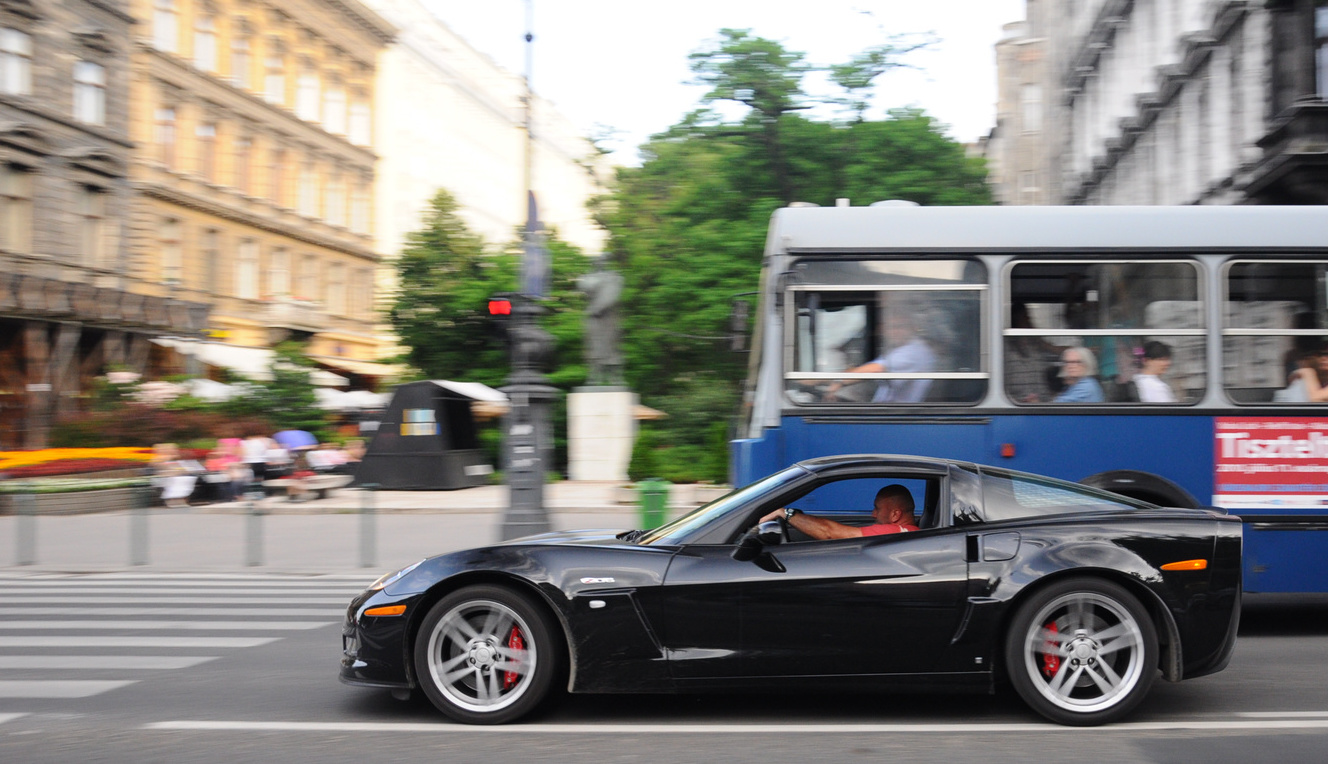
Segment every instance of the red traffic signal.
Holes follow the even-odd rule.
[[[492,316],[508,316],[512,314],[512,303],[510,299],[502,298],[490,298],[488,302],[489,314]]]

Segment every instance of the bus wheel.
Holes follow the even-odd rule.
[[[1145,697],[1158,671],[1158,648],[1155,628],[1144,607],[1122,586],[1095,578],[1070,578],[1054,583],[1032,595],[1015,613],[1005,647],[1005,663],[1012,684],[1022,699],[1035,711],[1057,723],[1075,726],[1092,726],[1116,721],[1128,713]]]
[[[1163,477],[1150,473],[1133,470],[1114,470],[1093,475],[1080,480],[1080,484],[1109,491],[1163,506],[1192,509],[1201,507],[1192,495],[1178,484]]]

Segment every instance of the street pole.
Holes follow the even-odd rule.
[[[510,334],[512,372],[503,391],[509,398],[509,411],[506,418],[503,456],[504,472],[509,490],[509,504],[501,529],[501,540],[507,540],[551,530],[544,502],[545,473],[551,467],[552,439],[549,413],[558,391],[547,384],[543,371],[553,347],[553,338],[538,325],[537,318],[544,310],[538,303],[549,281],[547,253],[540,228],[532,185],[533,151],[533,93],[531,87],[532,50],[532,0],[526,0],[527,19],[524,129],[526,134],[524,171],[527,218],[524,236],[521,295],[513,301]]]

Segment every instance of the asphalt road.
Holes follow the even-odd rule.
[[[1305,606],[1253,602],[1248,604],[1235,658],[1226,672],[1174,685],[1159,681],[1141,708],[1125,723],[1095,730],[1066,728],[1044,723],[1008,692],[991,697],[822,695],[573,697],[531,723],[501,727],[468,727],[447,722],[420,697],[397,701],[386,691],[349,687],[336,682],[340,614],[351,594],[367,582],[360,576],[153,575],[0,576],[0,762],[318,762],[684,762],[930,761],[1034,762],[1318,762],[1328,754],[1328,600]]]

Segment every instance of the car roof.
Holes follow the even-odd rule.
[[[912,455],[888,454],[845,454],[808,459],[797,463],[801,467],[813,473],[846,467],[891,468],[910,468],[936,470],[941,470],[953,465],[974,470],[975,464],[956,460]]]

